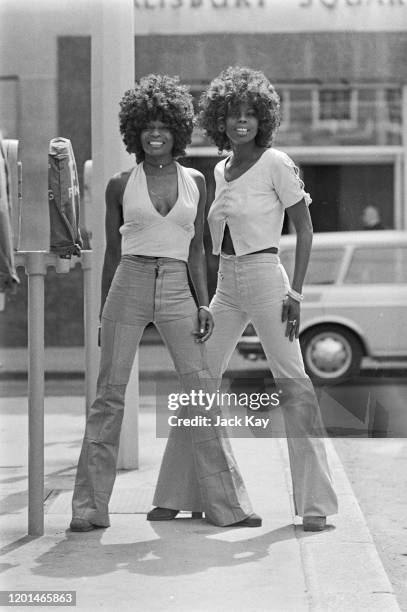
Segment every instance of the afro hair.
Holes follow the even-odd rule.
[[[141,133],[150,121],[158,119],[166,125],[172,134],[174,141],[172,154],[175,158],[185,155],[185,148],[190,143],[194,124],[194,115],[192,97],[186,86],[180,84],[178,77],[151,74],[140,79],[133,89],[126,91],[120,103],[120,110],[119,117],[121,134],[128,153],[135,153],[138,164],[144,160],[145,154],[141,144]]]
[[[225,123],[228,112],[237,108],[242,103],[249,103],[253,108],[259,123],[258,131],[255,140],[256,144],[260,147],[267,147],[271,146],[273,136],[280,123],[280,102],[279,97],[273,86],[262,72],[248,68],[236,66],[228,68],[212,81],[205,92],[201,95],[199,106],[200,111],[199,118],[199,124],[216,145],[220,151],[231,149],[231,145],[225,131],[218,128]]]

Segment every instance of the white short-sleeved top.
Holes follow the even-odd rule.
[[[195,221],[200,195],[196,182],[185,168],[176,162],[178,182],[178,198],[171,210],[164,216],[160,214],[154,206],[149,195],[143,161],[134,168],[129,177],[123,196],[123,215],[124,223],[119,229],[122,236],[121,250],[122,254],[126,254],[175,258],[186,262],[188,260],[190,244],[195,232]]]
[[[280,240],[284,218],[284,210],[304,199],[308,206],[312,201],[310,195],[304,191],[304,184],[300,178],[298,169],[288,155],[274,148],[265,149],[258,161],[239,177],[230,181],[225,180],[225,165],[228,158],[221,161],[214,167],[216,186],[215,197],[208,215],[208,220],[213,246],[213,253],[217,255],[221,252],[221,247],[226,223],[229,228],[236,255],[243,255],[271,247],[278,247]]]

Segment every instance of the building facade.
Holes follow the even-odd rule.
[[[363,228],[362,214],[366,206],[374,206],[379,212],[383,226],[390,228],[407,228],[407,0],[134,0],[136,79],[151,72],[178,74],[182,81],[189,84],[196,100],[209,81],[225,67],[238,64],[264,70],[281,95],[283,120],[273,145],[287,152],[300,167],[305,184],[313,199],[311,211],[315,231],[355,230]],[[21,241],[26,249],[47,245],[46,165],[48,141],[58,135],[72,139],[79,172],[91,154],[90,92],[92,0],[60,0],[56,3],[40,0],[34,5],[26,0],[1,0],[0,5],[0,94],[1,100],[0,127],[5,137],[19,138],[21,145],[25,206]],[[212,168],[219,158],[217,152],[197,129],[186,162],[204,171],[208,182],[208,204],[213,197]]]

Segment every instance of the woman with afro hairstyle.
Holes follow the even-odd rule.
[[[324,431],[313,386],[304,369],[299,340],[301,292],[310,254],[313,230],[308,206],[311,202],[294,162],[284,153],[271,147],[272,138],[279,124],[279,96],[263,73],[248,68],[230,67],[212,81],[200,101],[200,123],[218,147],[231,153],[215,167],[216,193],[208,217],[214,253],[220,256],[217,290],[210,306],[214,319],[214,331],[207,345],[209,360],[215,379],[221,379],[238,340],[250,320],[253,324],[261,341],[278,390],[280,403],[284,417],[292,473],[295,513],[303,518],[303,530],[318,531],[325,528],[327,515],[337,513],[337,499],[332,485],[323,439]],[[294,226],[297,235],[295,267],[291,285],[278,257],[278,251],[285,210]]]
[[[82,532],[109,526],[108,506],[115,479],[119,440],[124,406],[124,397],[135,354],[146,324],[154,322],[170,352],[184,392],[215,391],[206,360],[206,342],[212,332],[213,322],[208,306],[203,239],[204,210],[206,198],[205,180],[200,172],[180,165],[175,159],[184,154],[193,130],[192,97],[176,77],[149,75],[124,94],[120,104],[120,130],[128,152],[136,155],[136,167],[111,177],[106,190],[106,248],[102,276],[101,313],[101,357],[96,399],[89,412],[76,478],[72,504],[73,515],[70,530]],[[155,507],[147,516],[148,520],[171,520],[182,510],[191,511],[196,519],[204,512],[209,520],[220,526],[230,525],[259,526],[262,519],[254,515],[228,440],[221,428],[210,425],[205,427],[173,427],[169,435],[154,499]],[[181,407],[177,417],[207,416],[205,408]],[[196,296],[191,294],[188,272]]]

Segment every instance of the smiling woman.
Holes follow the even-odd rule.
[[[220,255],[218,285],[210,307],[215,323],[214,332],[208,343],[209,360],[215,376],[221,380],[241,333],[248,323],[252,322],[263,345],[273,377],[279,390],[288,443],[296,514],[303,517],[303,526],[305,531],[318,531],[325,528],[327,515],[337,513],[337,499],[332,483],[324,445],[320,438],[325,434],[313,386],[304,369],[298,338],[301,312],[302,288],[312,244],[312,225],[308,207],[311,201],[293,161],[284,153],[270,146],[273,135],[279,123],[279,98],[273,86],[262,72],[239,66],[226,69],[211,83],[201,99],[201,124],[219,148],[231,150],[231,154],[217,164],[214,171],[216,184],[215,198],[208,213],[208,222],[212,238],[213,252]],[[291,286],[278,255],[284,216],[286,210],[296,230],[296,254]]]
[[[119,116],[121,133],[128,152],[135,153],[137,163],[143,161],[146,155],[141,138],[141,132],[158,121],[167,127],[173,138],[172,156],[176,158],[185,155],[185,148],[190,143],[193,126],[194,115],[191,96],[185,86],[180,85],[179,81],[165,75],[150,75],[140,80],[140,84],[133,89],[126,91],[120,103],[120,111]]]
[[[174,168],[172,153],[174,143],[174,139],[171,131],[163,121],[156,119],[148,123],[145,129],[141,132],[140,139],[146,156],[144,162],[144,171],[147,182],[150,201],[161,216],[166,216],[176,204],[178,197],[178,184],[176,168]],[[157,167],[161,172],[157,174]]]
[[[155,324],[169,349],[184,391],[214,390],[204,343],[212,333],[213,321],[209,311],[203,243],[204,210],[206,201],[206,190],[204,176],[196,170],[183,167],[176,161],[190,141],[193,125],[192,97],[176,78],[150,74],[125,93],[120,105],[120,129],[128,152],[136,155],[136,167],[110,178],[106,192],[106,248],[102,278],[101,321],[101,362],[96,399],[89,412],[75,483],[71,531],[85,531],[109,526],[108,505],[114,483],[125,392],[135,354],[145,327],[151,322]],[[182,510],[192,511],[195,519],[204,512],[213,523],[222,526],[233,524],[255,527],[261,525],[261,518],[253,514],[234,456],[222,429],[211,426],[171,430],[154,498],[155,508],[147,516],[148,520],[171,520]],[[188,420],[197,416],[187,404],[175,416]],[[189,278],[196,296],[191,293]],[[211,452],[215,443],[218,452]]]

